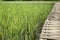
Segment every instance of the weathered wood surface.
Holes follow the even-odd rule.
[[[52,10],[49,14],[47,19],[44,24],[40,37],[40,40],[60,40],[60,3],[56,3],[52,9]]]

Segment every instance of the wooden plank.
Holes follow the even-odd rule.
[[[60,3],[55,3],[54,7],[53,7],[51,12],[50,13],[47,18],[47,20],[45,20],[45,22],[43,26],[43,27],[40,38],[41,38],[45,39],[43,38],[49,39],[60,40]]]

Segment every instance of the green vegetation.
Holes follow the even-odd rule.
[[[60,1],[60,0],[1,0],[4,1]]]
[[[24,4],[20,3],[22,4],[16,3],[6,3],[8,4],[4,3],[0,3],[0,40],[38,40],[40,35],[41,30],[40,29],[42,26],[44,22],[47,17],[47,16],[50,11],[52,7],[52,4],[37,4],[39,3],[35,4]]]
[[[0,0],[1,1],[60,1],[60,0]]]
[[[4,1],[60,1],[60,0],[1,0]]]

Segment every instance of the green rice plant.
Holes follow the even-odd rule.
[[[1,1],[60,1],[60,0],[0,0]]]
[[[42,30],[40,30],[44,22],[47,17],[47,16],[50,11],[52,7],[52,4],[48,3],[50,4],[46,4],[42,3],[41,4],[37,3],[28,4],[20,3],[0,3],[0,40],[39,40],[40,31]]]

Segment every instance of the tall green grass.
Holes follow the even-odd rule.
[[[60,1],[60,0],[0,0],[3,1]]]
[[[22,4],[14,3],[16,4],[12,3],[6,3],[8,4],[4,3],[0,3],[0,40],[38,40],[40,35],[40,28],[41,28],[43,24],[45,19],[46,19],[48,14],[50,11],[52,7],[52,4],[37,4],[39,3],[35,4],[24,4],[20,3]]]

